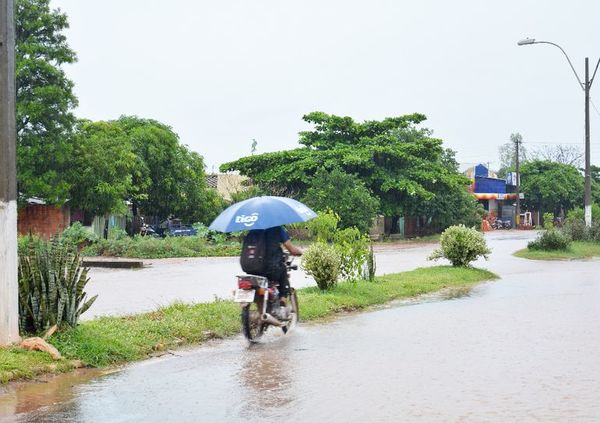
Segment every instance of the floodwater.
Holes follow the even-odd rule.
[[[485,284],[452,299],[429,297],[419,302],[402,302],[367,313],[349,315],[324,325],[301,325],[285,337],[274,331],[259,345],[249,345],[240,337],[129,366],[122,371],[58,389],[62,396],[45,402],[14,387],[0,397],[0,421],[19,422],[238,422],[255,421],[278,422],[323,422],[598,422],[600,417],[600,260],[540,263],[513,258],[510,253],[526,244],[525,235],[489,237],[494,252],[487,267],[501,275],[503,279]],[[54,393],[51,381],[47,389]]]
[[[92,268],[89,274],[91,279],[86,289],[89,296],[99,295],[94,304],[81,318],[88,319],[104,315],[121,315],[151,311],[161,306],[165,306],[177,301],[186,302],[205,302],[214,301],[215,297],[230,298],[236,283],[235,275],[242,273],[238,257],[211,257],[209,258],[185,258],[150,260],[144,260],[146,268],[134,270],[120,269]],[[433,264],[426,261],[426,256],[434,249],[434,245],[399,246],[392,244],[376,251],[377,261],[377,274],[391,273]],[[314,280],[299,269],[291,273],[291,285],[298,288],[315,285]]]

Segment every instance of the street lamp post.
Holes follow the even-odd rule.
[[[546,41],[536,41],[535,39],[527,38],[517,42],[518,46],[537,44],[547,44],[555,46],[561,50],[568,62],[577,80],[585,95],[585,183],[584,199],[585,219],[585,223],[590,228],[592,221],[591,179],[590,146],[590,131],[589,108],[590,97],[589,92],[600,63],[600,58],[596,66],[593,75],[589,79],[589,59],[585,57],[585,82],[582,82],[564,49],[557,44]]]

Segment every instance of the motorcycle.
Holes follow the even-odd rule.
[[[262,276],[252,275],[239,275],[238,280],[238,287],[234,292],[234,302],[239,303],[242,308],[241,315],[242,330],[245,336],[249,341],[254,342],[264,334],[270,326],[280,327],[285,335],[297,322],[299,317],[299,309],[297,295],[295,289],[290,286],[287,306],[281,306],[278,288],[279,284]],[[298,266],[293,264],[293,260],[289,260],[289,256],[285,256],[285,262],[289,278],[289,271],[297,270]]]

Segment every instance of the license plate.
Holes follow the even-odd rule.
[[[254,289],[236,289],[234,296],[234,302],[249,303],[253,302],[254,301],[255,291]]]

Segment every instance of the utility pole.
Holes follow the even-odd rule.
[[[519,167],[520,163],[519,158],[519,146],[522,141],[522,136],[518,133],[514,134],[511,134],[511,138],[515,145],[515,152],[516,174],[516,182],[515,180],[517,197],[516,200],[516,214],[515,219],[516,227],[518,228],[520,221],[520,174]]]
[[[18,278],[17,233],[16,170],[16,124],[15,54],[14,0],[0,0],[0,346],[19,341],[18,322]]]
[[[600,58],[598,61],[591,78],[589,76],[589,58],[585,57],[585,81],[582,82],[567,54],[562,47],[555,43],[546,41],[537,41],[531,38],[527,38],[516,43],[520,46],[538,44],[547,44],[555,46],[561,50],[568,62],[575,76],[580,87],[584,90],[585,96],[585,169],[584,174],[585,178],[584,191],[584,209],[585,223],[587,227],[591,227],[592,219],[591,177],[590,148],[590,132],[589,109],[590,96],[589,95],[596,73],[600,65]]]
[[[592,223],[592,209],[591,186],[590,140],[590,130],[589,107],[590,98],[589,94],[592,82],[589,78],[589,60],[586,56],[585,61],[585,84],[584,88],[585,92],[585,165],[584,200],[584,211],[585,223],[587,227],[591,227]],[[598,70],[598,64],[595,69]]]

